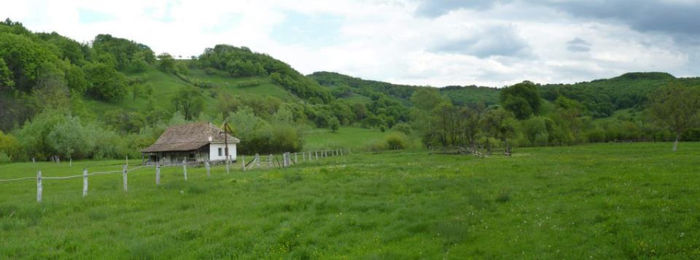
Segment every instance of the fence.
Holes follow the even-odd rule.
[[[288,153],[290,152],[283,153],[278,156],[271,154],[267,155],[267,162],[263,163],[259,154],[255,154],[252,160],[246,164],[245,155],[241,155],[241,167],[243,171],[258,169],[287,168],[300,163],[308,162],[330,157],[339,156],[343,156],[349,152],[349,150],[338,149],[336,150],[328,150]],[[89,173],[88,168],[83,169],[82,174],[77,175],[54,177],[42,176],[42,170],[37,170],[37,177],[26,177],[10,179],[0,179],[0,183],[32,180],[35,179],[37,184],[37,202],[41,203],[43,196],[43,181],[48,180],[65,180],[83,178],[82,196],[85,197],[88,195],[89,176],[94,176],[122,173],[123,192],[128,192],[128,174],[139,169],[155,167],[155,184],[160,186],[161,172],[161,168],[166,167],[180,167],[180,165],[164,166],[157,164],[155,166],[149,165],[140,166],[129,169],[127,160],[127,164],[122,165],[122,170],[95,172]],[[188,176],[187,172],[188,162],[183,160],[182,166],[183,180],[188,181]],[[209,161],[205,161],[204,164],[207,178],[211,176],[211,165]],[[225,163],[225,170],[228,175],[231,163],[228,159]],[[298,160],[301,156],[301,161]]]

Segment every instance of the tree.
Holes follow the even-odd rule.
[[[340,124],[339,120],[334,116],[330,116],[327,120],[329,129],[334,133],[338,131]]]
[[[541,106],[541,101],[535,84],[529,81],[524,81],[524,82],[516,84],[510,87],[505,88],[501,91],[500,98],[501,105],[507,110],[512,112],[519,120],[530,118],[529,117],[534,114],[539,114]]]
[[[163,53],[159,55],[158,56],[158,68],[162,71],[168,73],[173,73],[176,71],[175,66],[175,61],[171,55],[167,53]]]
[[[700,125],[700,87],[686,87],[682,86],[677,83],[670,83],[657,91],[649,97],[651,103],[649,109],[651,119],[661,125],[666,127],[675,134],[675,140],[673,146],[673,152],[677,150],[678,143],[683,132],[689,129]]]
[[[198,117],[202,110],[204,105],[204,101],[200,92],[196,89],[181,89],[173,100],[173,103],[176,109],[177,110],[182,112],[184,116],[185,120],[192,120]]]
[[[7,89],[14,87],[14,82],[12,77],[12,73],[10,70],[2,57],[0,57],[0,90]]]
[[[483,118],[482,123],[484,128],[484,132],[488,133],[492,136],[502,141],[504,144],[505,155],[511,155],[511,146],[508,140],[515,135],[515,126],[517,122],[513,117],[512,113],[503,109],[492,109],[487,112]]]
[[[125,97],[127,93],[125,76],[117,71],[109,65],[101,63],[94,63],[89,65],[85,68],[89,83],[88,94],[94,98],[105,101],[112,102],[116,102],[121,100]]]
[[[86,153],[94,148],[94,143],[89,137],[89,133],[85,132],[78,118],[68,116],[64,121],[59,123],[51,130],[47,136],[47,141],[48,145],[60,154],[71,159],[75,153],[87,154]]]

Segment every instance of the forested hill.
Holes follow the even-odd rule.
[[[593,118],[602,118],[610,116],[617,110],[633,108],[642,108],[645,104],[650,93],[662,86],[675,82],[685,85],[700,85],[700,78],[677,78],[668,73],[660,72],[633,72],[609,79],[599,79],[587,82],[582,82],[571,84],[536,84],[540,96],[546,100],[553,102],[560,96],[564,96],[582,103]],[[425,87],[393,84],[385,82],[363,79],[332,72],[316,72],[307,76],[322,85],[331,88],[335,97],[351,97],[355,95],[370,97],[375,93],[382,93],[403,101],[410,105],[410,97],[416,90]],[[498,104],[500,89],[496,88],[471,85],[472,86],[448,86],[439,88],[440,93],[451,100],[455,105],[471,105],[482,103],[488,106]]]
[[[32,157],[43,158],[57,154],[79,158],[121,157],[125,154],[139,157],[139,149],[151,144],[170,125],[191,121],[232,122],[236,137],[241,137],[241,153],[284,151],[299,151],[303,145],[302,135],[310,128],[328,128],[336,130],[341,126],[354,126],[384,130],[399,129],[426,138],[417,110],[423,109],[427,116],[434,113],[433,109],[441,105],[495,109],[502,101],[502,89],[472,86],[451,86],[439,88],[401,85],[362,79],[331,72],[317,72],[305,77],[289,65],[268,55],[255,52],[248,48],[222,44],[204,49],[202,54],[185,59],[177,59],[166,53],[157,54],[144,44],[106,34],[97,35],[91,43],[81,43],[55,33],[33,33],[21,24],[8,19],[0,23],[0,159],[26,160]],[[700,83],[698,78],[677,79],[667,73],[629,73],[616,78],[571,84],[535,85],[540,97],[546,100],[540,115],[557,110],[552,104],[562,96],[577,102],[584,108],[577,116],[595,118],[608,118],[617,111],[633,108],[643,109],[650,92],[673,81],[688,85]],[[511,100],[511,110],[523,100]],[[419,90],[427,96],[415,95]]]

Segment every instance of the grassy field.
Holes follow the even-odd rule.
[[[304,150],[313,150],[329,148],[340,148],[356,150],[362,150],[373,143],[384,140],[385,136],[388,135],[388,132],[382,132],[376,129],[371,129],[352,127],[343,127],[334,133],[327,129],[318,128],[308,131],[304,137]]]
[[[375,154],[359,153],[304,163],[288,169],[241,171],[237,168],[228,175],[219,167],[207,179],[203,169],[189,169],[189,181],[183,181],[181,168],[164,168],[161,186],[155,186],[153,168],[143,168],[130,173],[128,193],[123,192],[120,174],[91,177],[89,195],[81,198],[82,180],[45,180],[43,204],[36,203],[36,181],[0,183],[0,258],[96,257],[139,258],[382,258],[546,258],[700,258],[700,174],[700,143],[681,143],[679,152],[671,153],[669,143],[635,143],[630,144],[599,144],[582,146],[516,149],[513,157],[494,156],[480,159],[469,156],[431,154],[427,152],[391,152]],[[83,166],[93,171],[119,170],[121,161],[75,162],[73,167],[48,163],[18,163],[0,166],[0,179],[34,176],[36,168],[41,168],[45,176],[62,176],[78,174]]]

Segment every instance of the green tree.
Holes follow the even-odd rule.
[[[84,156],[94,148],[94,143],[89,133],[86,132],[82,126],[80,121],[77,117],[69,117],[54,126],[47,136],[47,142],[50,147],[61,155],[71,159],[76,152]]]
[[[184,116],[185,120],[192,120],[198,117],[203,110],[204,102],[203,98],[199,90],[191,88],[185,88],[187,89],[182,89],[178,92],[173,100],[173,103],[177,111],[181,111]]]
[[[338,131],[340,126],[340,123],[338,119],[334,116],[330,116],[328,120],[328,126],[331,131],[332,132],[334,133]]]
[[[86,66],[85,70],[88,76],[89,87],[87,93],[94,98],[105,101],[112,102],[116,102],[122,100],[127,95],[126,82],[125,76],[117,71],[112,67],[106,64],[100,63],[94,63]]]
[[[168,73],[172,73],[176,72],[175,63],[175,61],[171,55],[167,53],[163,53],[159,55],[158,56],[158,68],[162,71]]]
[[[12,73],[3,59],[0,56],[0,91],[6,89],[10,89],[14,87],[14,82],[12,77]]]
[[[504,145],[504,151],[506,155],[511,155],[511,144],[507,141],[515,135],[517,122],[514,118],[512,113],[503,109],[492,109],[487,112],[482,120],[482,124],[484,128],[484,132],[489,133],[493,137],[498,139],[502,141]]]
[[[503,89],[500,94],[500,100],[501,104],[506,110],[510,111],[519,119],[526,119],[535,113],[535,115],[539,114],[541,105],[541,100],[538,93],[536,85],[533,82],[525,81]]]
[[[678,143],[683,132],[693,127],[700,125],[700,87],[686,87],[682,86],[677,83],[671,83],[658,90],[654,94],[649,97],[650,101],[649,111],[652,119],[659,124],[666,127],[675,134],[675,140],[673,146],[673,152],[677,150]]]

